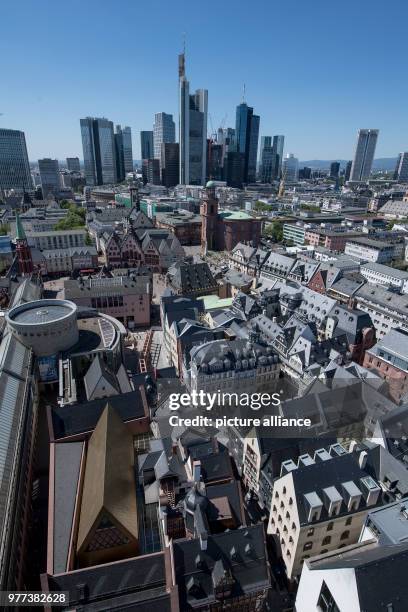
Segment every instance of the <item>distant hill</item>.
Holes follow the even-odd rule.
[[[330,164],[334,161],[340,162],[341,168],[345,168],[346,165],[349,160],[336,159],[338,160],[314,160],[300,161],[298,166],[302,167],[305,166],[310,167],[313,169],[318,169],[327,170],[330,168]],[[373,170],[379,170],[390,171],[395,169],[397,158],[379,158],[374,160],[373,165]]]

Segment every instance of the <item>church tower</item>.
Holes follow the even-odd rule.
[[[206,185],[205,192],[201,203],[200,212],[202,220],[201,243],[201,247],[203,254],[207,254],[208,250],[217,250],[217,236],[218,214],[218,201],[215,194],[215,185],[213,181],[208,181]]]
[[[24,276],[28,275],[32,273],[34,268],[32,258],[31,252],[21,220],[17,212],[16,214],[16,252],[19,268],[19,272]]]

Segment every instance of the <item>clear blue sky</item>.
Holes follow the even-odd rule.
[[[192,88],[207,88],[209,92],[209,111],[215,129],[227,114],[226,126],[235,126],[235,106],[242,100],[242,86],[245,81],[247,101],[261,117],[260,135],[285,134],[285,150],[293,152],[301,159],[351,158],[358,127],[380,128],[376,157],[395,156],[400,150],[408,150],[408,92],[406,34],[408,8],[406,0],[278,0],[154,0],[12,0],[3,2],[1,10],[0,67],[0,127],[25,130],[30,158],[82,156],[79,118],[89,115],[109,117],[114,123],[129,124],[133,131],[134,159],[140,156],[139,130],[152,128],[154,112],[172,112],[177,123],[177,56],[181,49],[184,31],[187,39],[187,74]]]

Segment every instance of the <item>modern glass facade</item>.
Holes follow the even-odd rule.
[[[154,158],[160,159],[161,157],[162,143],[175,143],[175,124],[173,120],[173,115],[162,112],[155,114],[155,119],[153,127]]]
[[[60,187],[60,177],[58,159],[53,159],[45,158],[38,160],[38,162],[42,192],[43,198],[46,199],[50,195],[58,195]]]
[[[363,181],[368,179],[371,172],[378,136],[379,130],[375,129],[359,129],[358,136],[354,159],[352,165],[350,179],[352,181]]]
[[[243,181],[244,183],[255,182],[259,133],[260,117],[253,114],[253,108],[248,106],[246,103],[241,103],[236,110],[236,127],[235,132],[237,151],[245,155],[245,163]]]
[[[0,129],[0,188],[5,190],[12,189],[21,191],[32,189],[32,182],[24,132],[16,130],[4,129]]]
[[[90,186],[117,183],[117,172],[115,142],[113,123],[105,118],[93,118],[90,117],[80,120],[86,182]]]
[[[284,135],[275,135],[273,138],[273,142],[272,146],[273,150],[272,155],[272,180],[279,179],[281,175],[283,158],[284,140]]]
[[[140,131],[141,149],[141,159],[149,159],[153,158],[153,131]]]

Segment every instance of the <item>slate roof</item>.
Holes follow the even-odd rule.
[[[201,291],[205,289],[209,291],[214,290],[218,285],[211,272],[210,268],[206,262],[195,263],[185,262],[177,262],[168,269],[167,277],[172,287],[184,294],[189,294],[196,291]]]
[[[343,549],[341,553],[334,555],[330,553],[307,562],[311,570],[329,570],[354,569],[360,609],[365,612],[378,612],[380,604],[385,610],[389,604],[393,612],[405,612],[408,599],[408,582],[406,578],[408,570],[408,544],[384,546],[366,545],[362,542],[360,546],[351,546]]]
[[[136,612],[171,612],[170,597],[166,590],[166,577],[165,556],[163,552],[159,552],[117,562],[104,564],[63,574],[44,577],[50,591],[69,591],[69,605],[59,608],[63,610],[71,610],[75,608],[78,612],[95,611],[132,610]]]
[[[180,609],[185,610],[214,603],[216,599],[214,586],[225,577],[232,579],[231,592],[231,597],[254,593],[267,589],[270,585],[270,578],[267,558],[265,548],[265,538],[262,524],[208,536],[207,549],[202,552],[198,539],[190,540],[177,540],[173,543],[175,576],[179,587]]]
[[[51,410],[51,421],[54,438],[59,439],[70,436],[89,433],[93,431],[105,407],[107,402],[106,398],[102,398],[80,404],[68,404],[64,406],[54,406]],[[143,418],[145,416],[144,397],[139,389],[127,393],[123,393],[109,398],[109,403],[117,412],[121,419],[125,422],[130,420]]]
[[[120,392],[118,381],[114,373],[110,371],[99,354],[97,353],[84,377],[84,381],[87,397],[88,400],[92,400],[95,392],[99,384],[103,384],[111,388],[109,395],[118,393]]]

